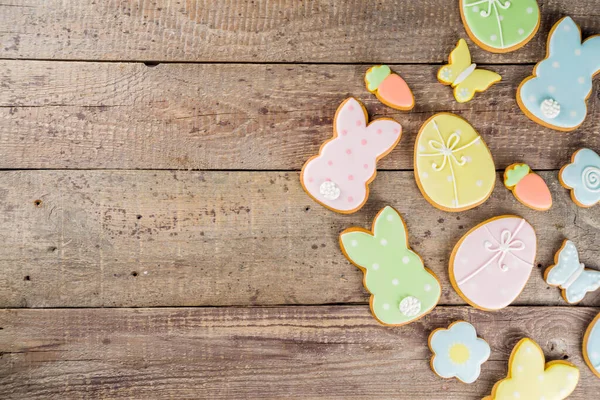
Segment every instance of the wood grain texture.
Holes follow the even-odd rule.
[[[444,60],[451,48],[460,37],[466,37],[459,13],[458,0],[422,0],[418,1],[388,0],[369,2],[361,0],[267,0],[245,1],[172,0],[106,1],[84,0],[4,0],[0,6],[0,47],[4,58],[89,60],[119,60],[271,62],[333,62],[438,63]],[[582,27],[586,35],[600,32],[596,0],[541,0],[542,20],[540,31],[530,44],[518,51],[503,55],[490,54],[472,45],[476,62],[504,63],[536,62],[544,56],[546,37],[553,24],[565,15],[571,15]]]
[[[552,189],[554,207],[546,213],[531,210],[520,204],[499,182],[490,200],[478,208],[458,214],[445,213],[429,205],[417,189],[412,172],[381,172],[371,186],[371,197],[363,209],[354,215],[339,215],[327,210],[310,200],[300,186],[298,173],[254,172],[88,171],[5,171],[0,176],[0,197],[2,208],[0,223],[0,268],[0,307],[100,307],[203,306],[350,303],[365,303],[369,298],[362,285],[362,273],[344,258],[338,244],[338,233],[351,226],[370,227],[375,214],[386,205],[395,206],[407,221],[410,245],[439,277],[443,288],[441,304],[464,304],[449,284],[447,270],[448,258],[455,243],[473,226],[496,215],[515,214],[525,217],[537,230],[539,250],[535,268],[525,290],[514,304],[523,305],[564,305],[559,290],[546,285],[541,276],[565,237],[574,240],[581,252],[581,261],[592,267],[599,267],[600,215],[596,208],[580,209],[570,200],[568,192],[559,185],[555,172],[540,173]],[[586,295],[583,305],[600,305],[600,291]]]
[[[403,65],[394,67],[409,83],[415,94],[417,105],[412,113],[398,112],[381,104],[365,89],[363,78],[368,66],[354,65],[204,65],[169,64],[151,68],[137,64],[1,61],[0,69],[0,168],[151,169],[199,169],[298,170],[309,157],[317,153],[320,145],[332,136],[332,120],[337,108],[343,99],[353,95],[365,103],[372,117],[393,117],[402,123],[404,134],[399,146],[378,165],[383,170],[412,169],[414,140],[421,124],[435,112],[450,111],[467,118],[482,135],[492,151],[498,169],[516,162],[527,162],[533,169],[558,169],[567,162],[574,151],[584,146],[600,151],[600,84],[596,81],[594,94],[588,103],[588,118],[581,128],[571,133],[559,133],[531,122],[519,109],[515,99],[516,87],[532,70],[532,66],[498,66],[490,68],[503,75],[503,81],[476,97],[471,103],[459,104],[453,98],[451,89],[438,83],[435,77],[438,66]]]
[[[51,398],[122,399],[138,398],[153,399],[267,399],[282,398],[305,399],[439,399],[450,400],[480,399],[490,392],[494,383],[506,376],[508,358],[513,347],[522,337],[530,337],[541,346],[548,360],[568,360],[580,369],[581,377],[577,387],[569,399],[591,399],[597,396],[600,382],[585,365],[581,352],[582,336],[599,309],[580,307],[513,307],[497,313],[487,313],[468,307],[439,307],[422,320],[400,328],[383,327],[372,318],[366,306],[319,306],[321,307],[161,309],[102,309],[0,310],[0,396],[4,399],[46,399]],[[439,378],[430,370],[427,338],[431,331],[460,319],[470,321],[491,347],[491,358],[483,365],[481,377],[472,385]]]

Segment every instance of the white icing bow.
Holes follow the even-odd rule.
[[[466,4],[466,7],[470,7],[479,5],[484,3],[488,3],[488,11],[483,10],[480,12],[480,16],[488,18],[491,14],[492,8],[494,8],[498,7],[502,9],[507,9],[511,6],[511,2],[509,1],[502,2],[499,0],[481,0],[470,4]]]
[[[429,140],[428,144],[435,150],[439,153],[434,155],[443,155],[443,160],[441,166],[437,166],[437,164],[433,162],[432,166],[435,171],[441,171],[445,167],[447,162],[449,158],[452,158],[459,166],[463,166],[466,162],[466,158],[461,155],[460,162],[454,154],[457,151],[462,149],[454,149],[458,144],[460,140],[460,136],[454,131],[448,138],[445,144],[434,140]]]
[[[514,238],[513,234],[507,230],[502,230],[500,241],[497,247],[493,248],[493,244],[487,240],[484,245],[487,251],[498,253],[493,257],[499,256],[497,263],[499,267],[502,271],[507,271],[508,267],[503,263],[505,257],[507,253],[514,251],[524,250],[526,245],[520,240],[513,240]]]
[[[438,172],[444,169],[447,164],[450,168],[454,192],[454,203],[457,208],[459,205],[456,178],[452,161],[459,166],[464,166],[467,161],[466,156],[461,156],[459,160],[454,153],[465,149],[478,142],[482,138],[478,136],[470,142],[458,148],[456,148],[460,141],[460,133],[456,131],[449,135],[448,138],[444,144],[444,139],[435,120],[432,120],[432,122],[440,141],[434,140],[433,139],[428,141],[429,146],[436,152],[434,153],[418,153],[419,156],[430,157],[443,156],[442,164],[438,166],[436,162],[432,163],[432,167],[434,171]]]
[[[503,230],[497,247],[493,248],[493,244],[489,241],[485,241],[484,244],[485,249],[491,252],[496,253],[484,264],[466,276],[457,283],[462,285],[470,280],[481,272],[495,260],[497,259],[498,267],[503,271],[507,271],[508,267],[503,262],[507,254],[512,254],[513,251],[525,250],[525,245],[522,241],[515,238],[525,223],[523,218],[513,233],[508,230]],[[523,263],[527,263],[518,257],[515,258]],[[485,227],[490,235],[489,228]]]

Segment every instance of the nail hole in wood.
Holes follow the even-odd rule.
[[[40,199],[34,201],[34,205],[39,208],[39,206],[40,208],[42,204],[42,200],[38,200]]]
[[[48,252],[55,252],[57,249],[58,248],[54,246],[50,246],[49,248],[48,246]]]
[[[136,217],[138,220],[142,218],[142,215],[137,215]]]
[[[28,275],[24,277],[25,282],[26,281],[30,281],[31,280],[29,275]]]
[[[130,274],[134,277],[137,277],[138,275],[139,274],[135,271],[134,271]]]

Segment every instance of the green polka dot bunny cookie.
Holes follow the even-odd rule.
[[[468,35],[477,45],[488,51],[496,53],[506,53],[519,49],[531,40],[537,32],[540,24],[540,12],[536,0],[459,0],[462,20]]]
[[[372,313],[377,320],[384,325],[399,326],[415,321],[430,312],[438,303],[441,293],[441,288],[436,276],[424,267],[422,259],[408,247],[406,226],[399,213],[393,208],[388,206],[381,210],[376,217],[371,231],[356,227],[349,228],[340,234],[340,246],[345,256],[354,264],[364,272],[364,286],[371,294],[370,305]]]

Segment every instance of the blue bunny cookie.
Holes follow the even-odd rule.
[[[587,113],[587,107],[586,102],[592,90],[592,77],[600,71],[600,35],[593,36],[581,43],[581,30],[570,17],[565,17],[555,24],[549,35],[546,58],[536,65],[532,75],[525,79],[520,85],[517,92],[517,101],[522,111],[531,119],[541,125],[560,131],[571,131],[579,127],[583,122]]]

